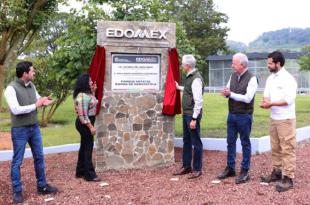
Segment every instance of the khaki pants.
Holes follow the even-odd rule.
[[[276,120],[271,119],[270,124],[270,137],[272,152],[272,162],[273,168],[279,169],[283,172],[281,174],[291,178],[295,178],[294,177],[296,166],[296,156],[295,152],[296,144],[296,119]]]

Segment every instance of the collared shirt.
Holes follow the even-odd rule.
[[[296,81],[292,75],[288,72],[286,70],[283,66],[277,73],[272,73],[267,79],[265,88],[264,93],[264,97],[265,97],[269,98],[271,102],[280,101],[284,100],[289,105],[283,106],[272,106],[271,109],[271,118],[275,120],[293,119],[296,118],[295,111],[295,102],[297,89],[297,85]]]
[[[193,95],[194,103],[194,108],[192,117],[196,119],[199,115],[202,109],[203,103],[203,96],[201,90],[202,92],[202,86],[203,84],[200,78],[195,78],[191,86],[192,91]],[[189,72],[188,72],[186,76],[188,76],[197,70],[195,69],[193,69]],[[177,89],[183,91],[184,89],[184,87],[182,86],[178,86]]]
[[[26,114],[36,110],[36,108],[35,104],[34,104],[23,106],[20,105],[17,99],[16,92],[14,88],[15,87],[8,85],[4,93],[5,98],[9,107],[11,112],[15,115]],[[36,98],[37,100],[41,97],[36,90]],[[31,82],[29,82],[25,84],[25,86],[29,86]]]
[[[95,116],[96,112],[96,106],[98,101],[97,100],[94,95],[86,93],[79,93],[74,100],[75,106],[75,110],[81,123],[84,124],[91,123],[89,117],[90,116]]]
[[[248,84],[246,93],[244,95],[240,94],[239,94],[232,92],[231,93],[229,97],[230,98],[236,101],[247,103],[250,103],[254,96],[257,90],[258,86],[257,78],[254,75],[250,80]],[[230,78],[227,84],[227,87],[230,88],[230,82],[231,78]],[[240,78],[247,70],[247,69],[238,77]]]

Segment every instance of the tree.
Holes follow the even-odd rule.
[[[205,60],[207,56],[212,55],[218,54],[220,52],[224,52],[229,51],[225,41],[227,36],[228,28],[221,25],[227,22],[228,19],[226,15],[220,12],[216,11],[214,5],[213,0],[176,0],[171,2],[173,8],[172,12],[183,24],[190,42],[195,48],[198,61],[198,68],[202,71],[203,76],[206,83],[208,79],[208,68]]]
[[[310,45],[306,46],[302,49],[304,55],[299,59],[300,69],[304,71],[310,71]]]
[[[83,72],[87,72],[96,46],[96,29],[97,21],[103,19],[107,18],[106,14],[100,9],[91,5],[86,5],[81,12],[74,11],[70,14],[59,16],[56,21],[52,21],[54,26],[48,27],[41,33],[50,35],[42,35],[48,45],[49,49],[41,52],[47,55],[43,56],[37,58],[36,62],[37,70],[37,75],[36,82],[38,90],[45,95],[51,95],[56,102],[48,108],[43,108],[43,114],[40,122],[42,126],[46,126],[52,118],[58,107],[71,93],[75,81],[78,75]],[[52,35],[48,30],[59,31]],[[63,26],[64,30],[58,29]],[[63,22],[64,17],[67,21]]]
[[[57,8],[58,2],[62,2],[62,0],[6,0],[0,2],[0,30],[1,34],[0,39],[0,108],[2,107],[1,102],[2,102],[3,84],[5,77],[5,69],[12,67],[12,64],[23,51],[29,46],[40,29],[50,16],[54,14]]]

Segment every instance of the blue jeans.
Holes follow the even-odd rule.
[[[245,170],[250,170],[251,148],[250,136],[252,125],[252,114],[236,114],[230,113],[228,114],[227,125],[227,148],[228,152],[227,159],[227,164],[231,169],[235,169],[236,147],[236,143],[239,132],[242,148],[242,154],[243,158],[241,164],[241,168]]]
[[[20,171],[20,167],[23,161],[27,141],[31,149],[34,161],[35,172],[37,181],[37,187],[43,187],[46,185],[45,168],[43,149],[42,140],[39,125],[35,123],[35,125],[20,127],[13,127],[11,130],[13,146],[14,153],[11,166],[11,176],[13,192],[21,192],[22,190],[21,176]]]
[[[191,168],[192,154],[192,146],[194,146],[193,171],[201,171],[202,167],[203,146],[202,143],[200,136],[200,118],[199,116],[196,122],[196,129],[190,129],[190,122],[192,118],[192,116],[187,115],[183,115],[183,167],[186,168]]]

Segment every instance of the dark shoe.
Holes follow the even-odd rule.
[[[172,174],[175,175],[184,175],[190,173],[191,173],[191,168],[186,168],[182,167],[181,169],[174,173]]]
[[[194,179],[199,177],[203,174],[202,173],[201,171],[195,171],[187,178],[190,179]]]
[[[235,183],[238,184],[244,183],[250,180],[250,177],[248,173],[248,170],[246,170],[242,169],[239,176],[235,179]]]
[[[224,179],[228,177],[236,176],[235,170],[234,170],[227,166],[223,172],[219,175],[218,176],[217,178],[220,179]]]
[[[13,203],[15,204],[19,203],[23,203],[24,199],[23,198],[22,192],[14,192],[13,195]]]
[[[102,180],[98,177],[94,177],[96,178],[90,178],[92,179],[85,178],[86,181],[93,182],[99,182]]]
[[[276,186],[276,191],[280,192],[284,192],[289,190],[289,189],[293,188],[293,183],[292,179],[286,176],[284,176],[281,182],[279,182]]]
[[[76,174],[75,177],[78,178],[83,178],[85,176],[78,174]]]
[[[47,184],[43,187],[39,187],[37,190],[39,195],[40,194],[44,195],[49,194],[54,194],[58,192],[58,189],[55,187],[51,186],[48,184]]]
[[[277,169],[273,169],[272,173],[270,174],[272,175],[266,176],[261,176],[261,182],[269,183],[272,182],[280,181],[282,177],[282,174],[281,170]]]

